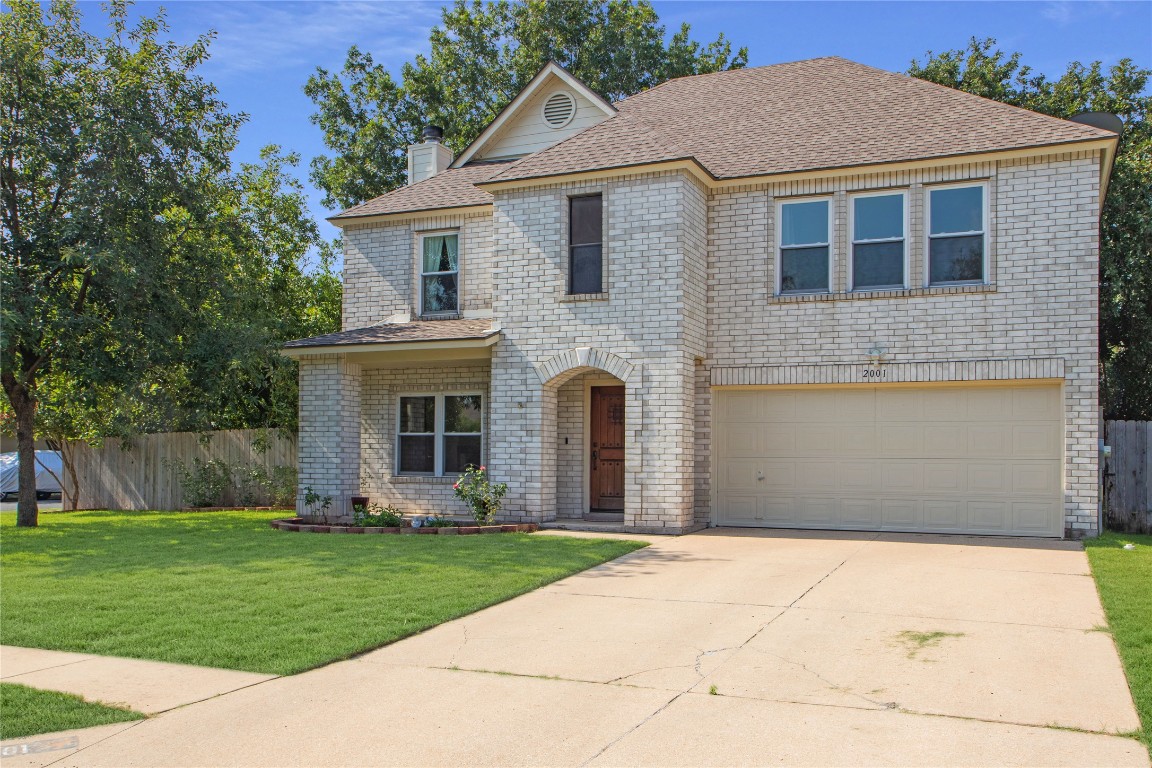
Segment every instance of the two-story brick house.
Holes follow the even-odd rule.
[[[451,484],[467,464],[482,464],[510,489],[503,516],[518,520],[617,519],[625,530],[678,533],[713,525],[1077,536],[1097,530],[1097,267],[1099,211],[1118,137],[1107,131],[1030,112],[834,57],[677,79],[611,106],[554,63],[546,66],[458,159],[432,133],[410,149],[410,185],[336,215],[345,247],[343,332],[290,343],[285,351],[300,361],[300,485],[334,497],[334,509],[346,514],[351,496],[365,495],[419,514],[463,512]]]

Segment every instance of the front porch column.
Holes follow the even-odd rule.
[[[299,435],[297,512],[300,516],[316,518],[324,516],[331,522],[351,515],[351,497],[360,494],[360,446],[361,372],[359,364],[348,362],[343,354],[329,354],[301,358],[299,374]],[[316,504],[310,508],[305,499],[309,487],[318,495],[331,497],[331,504],[325,512]]]
[[[489,448],[487,463],[490,477],[495,482],[508,482],[509,490],[499,517],[506,521],[540,522],[555,519],[555,450],[548,451],[545,439],[546,424],[555,424],[555,392],[545,393],[533,369],[519,360],[504,360],[498,349],[494,358],[490,392]]]

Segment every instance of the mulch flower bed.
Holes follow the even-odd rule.
[[[485,526],[466,525],[441,527],[423,526],[418,528],[410,527],[368,527],[322,524],[313,524],[299,518],[270,520],[271,527],[279,530],[293,532],[328,533],[373,534],[455,535],[489,534],[498,533],[529,533],[537,531],[540,527],[535,523],[506,524]]]

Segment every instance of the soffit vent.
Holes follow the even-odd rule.
[[[542,114],[546,124],[555,129],[563,128],[571,122],[576,112],[576,103],[574,98],[569,92],[557,92],[549,97],[543,105]]]

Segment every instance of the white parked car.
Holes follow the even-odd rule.
[[[60,497],[61,487],[57,478],[63,475],[62,459],[59,452],[48,450],[37,450],[35,453],[37,466],[36,485],[36,494],[38,499],[47,499],[53,496]],[[18,479],[19,469],[17,452],[0,454],[0,498],[5,501],[16,500],[18,493]]]

